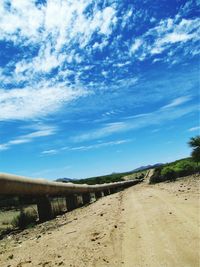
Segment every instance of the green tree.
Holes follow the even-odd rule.
[[[200,162],[200,136],[195,136],[197,137],[192,137],[188,143],[190,146],[191,148],[192,146],[193,150],[191,154],[192,157],[194,161],[198,162],[196,163]]]

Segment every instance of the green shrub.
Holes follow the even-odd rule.
[[[164,182],[166,180],[174,181],[176,178],[176,170],[175,172],[174,168],[170,167],[164,167],[161,171],[161,175],[164,179],[163,178]]]
[[[160,182],[162,182],[161,172],[161,168],[159,168],[161,167],[157,168],[154,170],[154,174],[150,177],[149,183],[152,184]]]
[[[36,211],[32,210],[33,211],[27,210],[29,211],[21,211],[20,214],[19,214],[15,217],[13,219],[11,223],[13,227],[21,229],[25,229],[26,228],[34,225],[35,223],[36,225],[37,215]]]
[[[154,173],[152,177],[150,179],[150,184],[155,183],[167,181],[167,180],[174,181],[176,178],[185,176],[193,174],[199,171],[200,171],[200,166],[196,163],[190,158],[186,158],[186,159],[179,160],[171,163],[166,164],[161,167],[156,168]]]
[[[177,176],[180,177],[192,174],[196,172],[196,167],[194,162],[190,161],[181,161],[183,162],[178,162],[175,166],[174,168],[176,173],[177,173]]]

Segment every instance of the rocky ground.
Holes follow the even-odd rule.
[[[100,199],[96,202],[90,205],[75,210],[58,217],[55,219],[19,233],[10,235],[0,241],[0,266],[5,267],[31,267],[40,266],[45,267],[59,266],[88,267],[92,266],[100,267],[111,266],[142,267],[146,266],[153,267],[167,266],[194,267],[200,266],[200,245],[199,226],[200,218],[199,210],[200,206],[199,189],[199,180],[200,176],[190,176],[178,180],[172,183],[162,183],[154,185],[149,185],[145,183],[134,186],[123,191]]]

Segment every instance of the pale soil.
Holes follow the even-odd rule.
[[[49,222],[39,225],[32,229],[26,230],[19,234],[11,236],[0,241],[0,267],[7,267],[49,266],[98,267],[119,267],[123,266],[130,267],[168,267],[196,267],[200,266],[200,231],[199,224],[200,218],[199,209],[200,205],[199,192],[199,177],[191,178],[182,179],[173,183],[162,183],[154,185],[142,184],[137,185],[115,194],[105,197],[86,207],[80,208],[57,218]]]

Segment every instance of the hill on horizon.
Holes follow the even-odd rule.
[[[81,183],[87,183],[89,184],[114,182],[123,181],[123,177],[127,175],[139,172],[145,171],[149,169],[158,167],[164,164],[162,163],[155,163],[157,164],[142,166],[137,168],[131,171],[118,173],[116,172],[114,172],[110,174],[93,177],[83,178],[79,179],[73,178],[59,178],[54,181],[59,182],[63,182],[68,183],[66,182]]]

